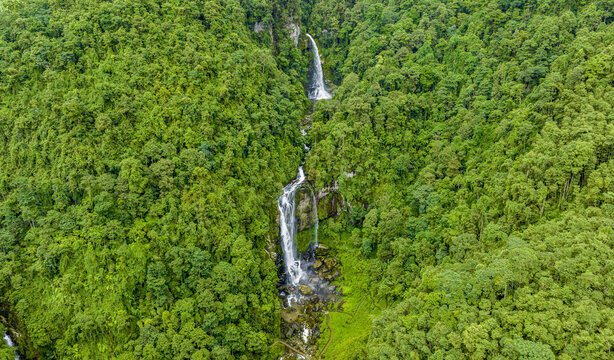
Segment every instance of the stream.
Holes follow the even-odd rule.
[[[280,281],[280,295],[283,299],[282,314],[282,336],[285,341],[303,353],[315,358],[317,350],[315,344],[319,336],[319,318],[325,306],[336,300],[335,286],[329,283],[340,273],[335,268],[336,262],[335,258],[327,257],[329,248],[318,243],[318,226],[317,199],[313,188],[307,184],[302,164],[298,169],[296,178],[282,189],[282,194],[278,199],[278,208],[280,216],[280,236],[284,267],[284,273]],[[298,228],[296,210],[300,191],[303,199],[308,197],[312,207],[313,218],[314,240],[303,254],[298,252],[296,239]],[[332,95],[326,87],[318,49],[314,39],[307,34],[313,54],[313,63],[308,90],[308,98],[313,102],[325,99],[331,99]],[[16,346],[9,334],[4,334],[4,340],[8,346],[15,348],[15,359],[20,359]],[[279,359],[306,358],[298,353],[288,351]],[[308,129],[302,129],[302,134],[306,137]],[[311,149],[305,145],[305,154]]]
[[[284,341],[292,347],[292,351],[288,350],[280,359],[305,358],[301,353],[314,358],[317,352],[316,343],[320,333],[319,324],[320,316],[325,307],[336,299],[338,295],[335,291],[335,286],[330,283],[340,272],[335,269],[336,261],[332,258],[328,258],[328,247],[318,243],[318,227],[317,200],[314,190],[306,180],[302,164],[298,169],[295,179],[282,189],[282,194],[278,199],[278,207],[280,218],[280,240],[283,257],[283,274],[280,278],[280,295],[283,301],[282,310],[282,336]],[[313,64],[307,94],[312,103],[325,99],[331,99],[332,95],[326,87],[319,52],[314,39],[307,33],[313,56]],[[298,223],[297,218],[297,200],[299,204],[311,207],[309,214],[310,227],[314,230],[314,237],[305,251],[299,252],[297,246]],[[309,129],[302,129],[302,133],[305,137]],[[311,149],[305,145],[305,154]]]
[[[20,360],[20,356],[18,354],[16,345],[11,337],[8,333],[5,333],[3,337],[4,340],[6,344],[10,347],[16,348],[15,349],[14,353],[15,357],[15,360]]]

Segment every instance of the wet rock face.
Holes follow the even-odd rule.
[[[314,226],[316,222],[316,218],[317,210],[314,205],[314,196],[311,191],[308,187],[304,187],[297,191],[296,206],[296,213],[298,228],[299,232]]]
[[[309,187],[305,187],[297,191],[296,206],[296,213],[299,232],[314,226],[316,217],[321,221],[331,217],[339,215],[343,205],[342,197],[336,188],[327,188],[313,192]]]
[[[317,191],[316,196],[317,201],[318,205],[318,213],[320,220],[322,220],[339,215],[340,211],[342,210],[343,204],[343,200],[339,192],[338,184],[335,182],[330,186],[326,187]]]

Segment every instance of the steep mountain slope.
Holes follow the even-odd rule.
[[[25,358],[218,359],[272,357],[269,346],[279,334],[279,302],[276,289],[277,275],[275,264],[265,253],[267,237],[275,232],[275,199],[284,182],[291,179],[302,154],[299,126],[307,101],[297,75],[291,78],[278,68],[269,32],[253,33],[250,28],[256,20],[278,16],[270,2],[208,1],[87,1],[40,0],[6,2],[0,17],[0,282],[4,317],[24,336],[16,339]],[[290,73],[292,56],[299,54],[286,33],[275,30],[275,48],[284,53],[285,70]]]
[[[385,359],[498,359],[609,358],[614,334],[612,285],[614,245],[614,17],[612,1],[566,2],[562,1],[318,1],[311,4],[310,32],[319,38],[330,76],[338,84],[332,101],[317,105],[311,137],[315,145],[307,161],[308,172],[320,187],[338,181],[340,191],[351,206],[345,220],[336,221],[352,233],[351,242],[373,265],[369,287],[379,299],[389,299],[390,309],[374,321],[367,347],[354,349],[356,358]]]
[[[354,321],[332,319],[333,335],[326,359],[610,359],[614,337],[614,114],[614,4],[612,0],[564,1],[509,0],[433,1],[422,0],[296,1],[207,0],[169,1],[11,0],[0,3],[0,321],[22,335],[15,340],[26,359],[236,359],[275,358],[282,349],[269,347],[280,335],[280,303],[277,292],[277,268],[266,252],[277,233],[275,199],[295,173],[304,151],[299,125],[308,106],[304,86],[308,61],[287,34],[286,19],[302,20],[319,45],[335,97],[315,103],[308,140],[312,147],[305,166],[308,178],[319,188],[337,184],[347,212],[322,224],[321,240],[330,241],[345,267],[345,304]],[[11,359],[13,350],[1,346],[0,355]]]

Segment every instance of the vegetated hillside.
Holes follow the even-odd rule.
[[[319,0],[312,5],[311,32],[319,41],[331,78],[338,83],[333,101],[317,103],[311,136],[315,145],[307,160],[308,171],[320,187],[338,180],[341,193],[352,206],[345,226],[353,232],[352,240],[366,258],[377,259],[369,285],[379,299],[388,299],[392,306],[373,322],[373,330],[364,351],[356,351],[357,358],[384,359],[611,359],[614,333],[614,97],[614,3],[607,1],[363,1]]]
[[[265,255],[266,237],[276,231],[274,202],[279,190],[294,174],[302,153],[299,125],[307,103],[299,78],[292,76],[294,58],[300,55],[285,31],[275,33],[274,45],[268,31],[256,35],[249,29],[257,19],[270,25],[287,4],[225,0],[153,1],[26,0],[5,2],[0,14],[0,289],[3,314],[22,336],[16,339],[25,358],[64,359],[244,359],[273,357],[268,345],[279,336],[279,302],[275,286],[277,279],[275,264]],[[272,45],[277,51],[285,73],[278,68]],[[13,350],[2,349],[10,358]]]

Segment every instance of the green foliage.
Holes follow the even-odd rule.
[[[302,153],[299,124],[307,105],[300,79],[283,66],[301,54],[296,48],[291,54],[273,55],[270,35],[252,33],[254,21],[273,22],[286,9],[272,1],[90,1],[35,0],[3,2],[0,18],[0,282],[2,301],[10,311],[9,321],[19,325],[18,346],[26,358],[217,359],[272,358],[275,354],[267,347],[280,335],[275,266],[265,253],[267,235],[275,232],[275,199],[280,188],[294,175]],[[291,43],[285,30],[275,30],[276,45]]]
[[[324,354],[325,358],[336,359],[359,359],[364,357],[364,347],[356,345],[366,343],[372,331],[372,320],[381,313],[376,306],[384,305],[378,303],[374,305],[369,295],[370,288],[371,272],[376,260],[360,256],[359,250],[352,243],[351,236],[347,229],[335,230],[330,234],[331,228],[340,223],[330,219],[321,223],[321,241],[335,249],[335,257],[340,263],[342,276],[335,281],[339,291],[343,292],[343,313],[334,308],[328,312],[330,326],[333,330],[332,340]],[[326,318],[322,316],[320,328],[321,332],[318,344],[318,349],[323,349],[329,341],[330,333],[326,325]]]
[[[607,319],[614,305],[609,288],[613,214],[614,134],[614,71],[612,64],[614,32],[611,2],[593,1],[572,4],[564,1],[535,2],[511,1],[341,1],[318,0],[311,7],[310,33],[318,38],[330,76],[337,85],[334,99],[316,104],[310,136],[315,144],[305,163],[317,186],[338,182],[341,194],[351,205],[348,222],[355,227],[348,242],[364,258],[374,262],[369,288],[378,299],[389,299],[394,305],[374,321],[370,339],[362,342],[367,359],[496,359],[609,358],[614,327]],[[364,216],[355,209],[368,209]]]
[[[333,1],[209,0],[167,1],[11,0],[0,2],[0,289],[4,320],[23,335],[16,339],[25,358],[214,359],[274,358],[277,354],[267,346],[279,337],[280,324],[276,266],[264,252],[271,234],[277,233],[275,200],[281,187],[293,177],[303,153],[299,124],[308,105],[303,88],[308,60],[287,35],[286,22],[302,20],[320,45],[326,72],[336,85],[334,99],[315,103],[305,171],[318,188],[337,183],[350,213],[323,225],[321,238],[332,244],[344,266],[345,311],[357,311],[351,322],[341,313],[330,314],[335,339],[324,356],[331,358],[407,359],[609,359],[614,336],[612,285],[614,234],[614,7],[611,0],[565,1],[478,0],[466,1]],[[12,349],[1,346],[1,357],[12,358]],[[252,32],[257,21],[268,31]]]

